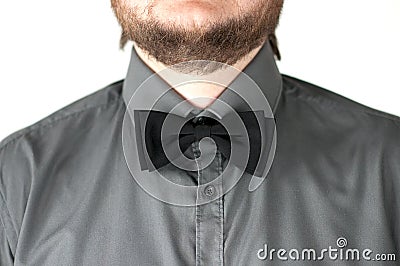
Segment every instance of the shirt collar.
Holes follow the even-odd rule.
[[[123,98],[127,106],[132,96],[145,81],[151,84],[147,84],[151,89],[145,91],[145,93],[139,94],[139,97],[154,98],[164,94],[163,102],[168,104],[167,111],[171,112],[171,107],[175,107],[172,113],[174,113],[182,116],[186,116],[190,113],[198,114],[201,110],[197,109],[192,105],[187,102],[182,102],[183,98],[177,93],[172,90],[169,90],[170,86],[150,68],[142,61],[132,46],[131,57],[127,74],[123,84]],[[268,101],[273,113],[275,112],[282,90],[282,77],[277,67],[272,49],[267,40],[252,61],[246,66],[242,72],[253,80]],[[225,90],[218,99],[226,102],[237,111],[241,111],[247,105],[242,102],[239,97],[232,97],[232,90]],[[229,111],[216,101],[205,109],[213,114],[217,113],[221,115]],[[231,83],[229,87],[243,89],[243,93],[248,94],[252,92],[246,91],[246,86],[243,86],[243,80],[240,76]],[[168,91],[172,93],[164,93]]]

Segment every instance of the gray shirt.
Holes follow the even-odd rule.
[[[277,139],[275,157],[266,179],[255,191],[249,192],[250,175],[244,175],[230,191],[206,204],[195,206],[179,206],[161,201],[145,191],[132,176],[123,151],[123,122],[129,99],[140,84],[153,74],[133,50],[127,77],[58,111],[35,124],[11,135],[2,142],[0,148],[0,265],[292,265],[395,265],[395,262],[381,262],[378,258],[389,260],[400,256],[400,118],[364,106],[311,84],[279,73],[270,46],[266,44],[244,71],[258,85],[268,101],[275,116]],[[161,170],[171,181],[185,185],[198,185],[213,179],[225,169],[226,161],[217,150],[217,155],[210,165],[200,171],[182,171],[170,164]],[[346,261],[346,254],[359,255],[359,260]],[[208,187],[203,193],[212,197],[215,188]],[[191,153],[195,155],[199,153],[198,143],[194,143]],[[172,96],[170,103],[179,98]]]

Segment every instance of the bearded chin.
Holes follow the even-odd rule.
[[[236,18],[231,18],[219,21],[210,21],[208,25],[187,27],[161,23],[155,18],[141,19],[138,15],[138,11],[127,5],[125,0],[112,0],[112,7],[122,28],[124,38],[135,42],[138,47],[145,51],[156,60],[177,71],[185,73],[208,74],[217,71],[226,64],[233,65],[253,50],[264,43],[268,35],[274,33],[279,17],[283,0],[274,0],[266,1],[255,7],[253,11]]]

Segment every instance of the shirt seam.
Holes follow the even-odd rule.
[[[8,208],[2,191],[0,189],[0,221],[3,226],[7,241],[8,241],[10,247],[13,254],[14,257],[15,255],[15,246],[17,242],[18,236],[17,231],[12,221],[11,215]],[[10,236],[9,230],[12,229],[12,236]],[[4,220],[8,220],[8,223],[6,221]],[[10,224],[10,226],[6,225]]]
[[[224,195],[223,195],[218,199],[219,213],[219,222],[220,222],[219,226],[221,226],[219,236],[220,243],[219,244],[219,257],[220,265],[223,265],[223,222],[224,224],[223,210],[224,206],[223,205],[223,199]],[[218,158],[217,159],[217,168],[218,178],[222,173],[222,157],[220,152],[218,150],[217,154]],[[223,183],[221,187],[222,189],[223,192]],[[221,179],[221,184],[223,181],[223,179]]]
[[[195,223],[196,229],[196,241],[195,246],[196,252],[195,257],[196,255],[195,265],[201,265],[202,256],[201,255],[201,210],[200,205],[197,204],[197,201],[196,203],[196,208],[195,206],[196,212],[196,219]],[[200,169],[200,162],[196,161],[199,155],[198,144],[199,143],[196,142],[192,143],[192,153],[193,151],[195,161],[198,168],[198,177],[197,182],[199,187],[201,185],[200,181],[202,174],[202,169]],[[201,193],[198,188],[198,193],[197,197],[199,197],[199,193]]]
[[[326,108],[328,107],[322,104],[326,103],[330,103],[332,107],[337,108],[344,111],[348,110],[353,112],[360,113],[387,120],[393,122],[396,126],[400,127],[400,118],[394,115],[384,113],[380,113],[380,111],[376,110],[365,110],[365,108],[371,108],[358,103],[354,103],[361,105],[358,107],[353,107],[348,104],[335,101],[326,98],[319,95],[315,96],[309,94],[305,95],[300,94],[296,96],[290,95],[291,91],[286,91],[285,94],[295,99],[299,99],[305,101],[312,101],[319,104],[320,108]],[[291,89],[295,89],[301,92],[305,92],[296,86]]]

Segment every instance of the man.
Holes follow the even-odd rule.
[[[368,108],[318,87],[278,73],[274,59],[279,56],[274,35],[283,0],[174,1],[112,0],[112,7],[123,30],[121,43],[132,40],[134,45],[126,79],[115,83],[62,109],[41,121],[6,138],[0,145],[0,265],[308,265],[312,262],[327,265],[394,265],[399,254],[400,236],[400,138],[400,121],[397,117]]]

